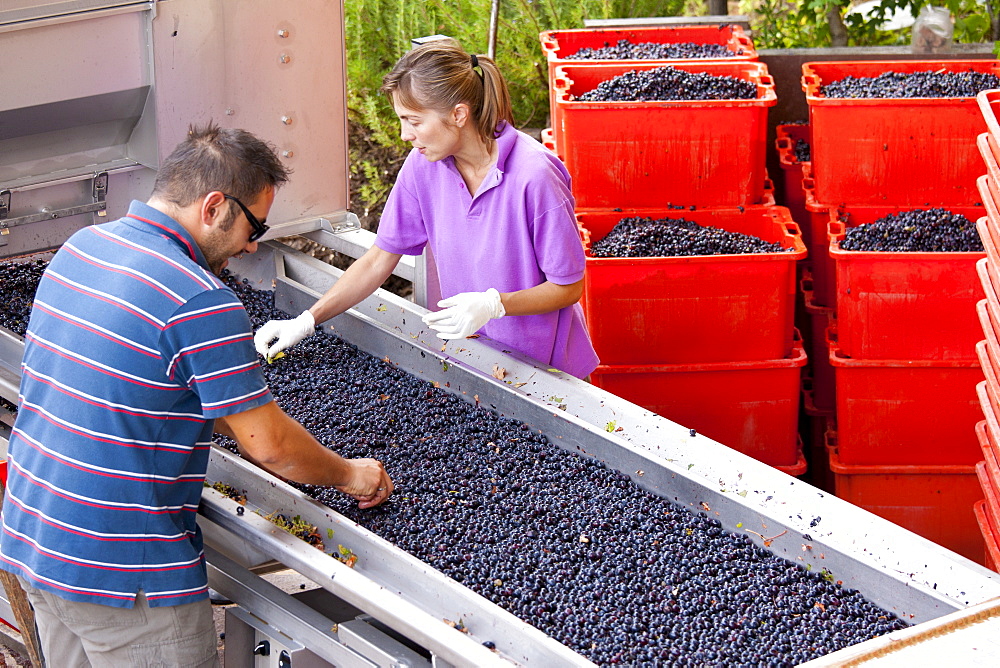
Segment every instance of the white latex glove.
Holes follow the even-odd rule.
[[[315,329],[315,321],[312,314],[307,310],[294,319],[286,320],[271,320],[258,329],[254,336],[255,347],[258,353],[269,361],[278,353],[288,348],[314,333]],[[269,345],[273,339],[277,339],[273,345]]]
[[[505,313],[499,292],[494,287],[484,292],[467,292],[458,294],[438,302],[438,306],[445,310],[429,313],[423,316],[423,322],[436,331],[438,338],[447,340],[465,338],[475,333],[491,319],[503,317]]]

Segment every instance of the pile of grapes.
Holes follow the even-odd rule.
[[[604,46],[596,48],[586,47],[580,49],[575,53],[565,57],[569,60],[659,60],[732,58],[743,54],[742,49],[735,51],[728,49],[725,45],[688,42],[674,43],[659,43],[649,42],[633,43],[626,39],[621,39],[614,47],[606,42]]]
[[[982,252],[984,247],[975,225],[966,216],[941,208],[933,208],[925,210],[916,209],[889,215],[870,223],[846,228],[845,237],[840,243],[840,250],[859,251],[911,252]]]
[[[801,139],[797,139],[793,148],[793,152],[797,161],[800,162],[809,162],[811,159],[811,146],[808,141]]]
[[[590,255],[594,257],[679,257],[683,256],[789,252],[794,250],[750,235],[727,231],[716,227],[704,226],[685,219],[656,219],[645,217],[626,217],[621,219],[605,237],[591,245]]]
[[[791,666],[906,626],[903,621],[839,584],[829,572],[810,572],[753,544],[745,534],[727,532],[714,518],[641,490],[628,477],[593,460],[562,450],[523,423],[457,397],[327,333],[318,333],[292,348],[284,358],[261,367],[279,404],[327,445],[347,457],[376,457],[383,461],[396,483],[396,493],[381,507],[365,510],[331,488],[299,486],[308,494],[388,540],[602,666]],[[256,328],[270,318],[288,317],[273,308],[273,294],[226,278],[241,298]]]
[[[668,66],[644,70],[631,70],[602,82],[594,89],[575,97],[577,101],[597,102],[610,101],[655,101],[757,99],[757,87],[753,82],[726,75],[718,76],[700,72],[689,72]]]
[[[550,444],[545,436],[512,418],[456,397],[323,332],[293,347],[285,358],[263,368],[279,404],[327,445],[347,457],[376,457],[383,461],[396,483],[396,494],[381,507],[363,511],[334,489],[300,486],[309,494],[601,665],[793,665],[904,626],[904,622],[836,583],[830,574],[809,572],[753,544],[747,536],[726,532],[717,520],[641,490],[627,476]],[[271,294],[234,284],[256,327],[271,317],[288,317],[271,309]]]
[[[40,280],[48,262],[43,260],[30,260],[26,261],[10,261],[0,262],[0,284],[2,291],[0,298],[0,326],[18,335],[23,337],[26,331],[32,302]]]
[[[905,73],[895,72],[885,72],[875,77],[860,77],[848,76],[820,87],[821,94],[828,98],[961,98],[975,97],[981,91],[1000,88],[1000,78],[994,74],[969,70],[965,72],[942,72],[932,71]]]

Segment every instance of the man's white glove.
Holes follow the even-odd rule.
[[[467,337],[475,333],[491,319],[503,317],[506,313],[499,293],[494,287],[484,292],[470,292],[460,293],[438,302],[438,306],[445,310],[429,313],[423,316],[423,322],[438,332],[437,336],[442,339],[458,339]]]
[[[315,332],[315,321],[312,314],[307,310],[294,319],[286,320],[271,320],[258,329],[254,336],[254,341],[257,352],[269,361],[278,353],[288,348]],[[277,338],[273,345],[268,345]]]

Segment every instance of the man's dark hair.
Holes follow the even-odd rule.
[[[179,207],[184,207],[211,192],[217,190],[237,198],[249,205],[269,186],[276,188],[288,181],[291,171],[280,162],[273,146],[244,130],[222,128],[210,121],[205,127],[190,126],[187,136],[160,165],[151,196],[170,202]]]

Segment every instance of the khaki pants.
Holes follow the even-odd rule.
[[[24,578],[18,577],[33,608],[45,663],[50,668],[72,668],[92,666],[100,668],[118,668],[132,666],[147,668],[218,668],[217,643],[210,600],[175,606],[150,608],[143,593],[139,591],[133,608],[120,608],[66,600],[50,592],[33,588]]]

